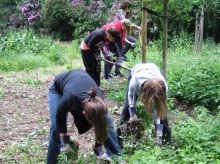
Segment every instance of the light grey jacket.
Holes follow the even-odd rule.
[[[132,76],[129,84],[128,97],[129,106],[133,106],[134,107],[136,106],[136,102],[135,95],[138,95],[139,99],[142,93],[141,87],[144,82],[150,79],[154,78],[158,78],[164,81],[166,87],[166,91],[168,91],[168,87],[166,82],[160,71],[160,70],[155,64],[151,63],[141,63],[143,64],[138,64],[133,67],[131,71],[131,76]],[[153,108],[154,115],[156,115],[156,112]]]

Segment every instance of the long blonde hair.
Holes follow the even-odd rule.
[[[126,34],[129,35],[130,35],[131,31],[131,24],[130,20],[126,19],[125,19],[121,20],[121,22],[122,28],[126,30]]]
[[[96,139],[97,142],[103,144],[106,139],[107,139],[108,135],[108,111],[106,103],[99,97],[97,95],[96,97],[97,91],[95,88],[92,88],[88,93],[90,97],[85,99],[84,102],[84,108],[85,116],[88,122],[95,126],[94,127]]]
[[[142,90],[141,101],[144,105],[148,114],[151,114],[152,112],[152,107],[153,103],[154,103],[156,111],[157,111],[156,117],[160,117],[161,119],[165,119],[167,111],[167,102],[166,89],[164,81],[163,81],[159,79],[155,78],[147,81],[142,85]]]

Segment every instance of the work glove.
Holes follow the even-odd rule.
[[[60,136],[61,146],[60,151],[63,152],[73,152],[74,153],[73,149],[71,148],[69,144],[70,140],[70,136],[68,135],[66,136]]]
[[[94,54],[94,55],[97,61],[99,61],[101,58],[100,52],[99,51]]]
[[[138,120],[138,118],[136,114],[136,107],[130,107],[128,108],[130,116],[130,121]]]
[[[162,144],[162,138],[163,132],[162,134],[163,129],[163,125],[161,124],[155,124],[156,133],[155,142],[157,144],[161,146]]]
[[[135,45],[135,43],[129,42],[127,43],[130,44],[131,47],[134,47]]]
[[[122,66],[122,64],[123,58],[121,57],[117,57],[116,59],[116,63],[118,66]]]
[[[104,56],[107,58],[107,57],[111,57],[113,54],[107,49],[103,51]]]
[[[110,162],[113,160],[111,158],[107,156],[107,154],[103,151],[102,146],[101,146],[97,148],[93,148],[94,152],[96,155],[97,159],[103,161]]]
[[[130,43],[131,47],[135,47],[135,43]]]

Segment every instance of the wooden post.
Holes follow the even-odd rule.
[[[167,18],[164,18],[164,24],[163,33],[164,37],[162,38],[164,38],[163,43],[163,73],[165,80],[166,78],[166,71],[167,55]],[[167,16],[167,6],[168,0],[164,0],[164,15]]]
[[[204,21],[204,3],[203,5],[201,14],[200,25],[200,50],[199,48],[201,54],[202,50],[203,38]]]
[[[141,33],[142,31],[141,38],[141,49],[142,59],[142,63],[146,63],[146,56],[147,52],[146,48],[147,36],[147,11],[143,10],[142,11],[142,18]],[[142,0],[142,8],[146,8],[147,6],[146,0]]]

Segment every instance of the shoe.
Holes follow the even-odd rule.
[[[112,83],[112,80],[109,78],[104,80],[108,81],[106,82]]]
[[[120,71],[117,73],[115,73],[115,76],[125,77]]]
[[[109,157],[108,157],[106,153],[101,154],[103,155],[98,155],[96,156],[98,160],[103,161],[105,161],[109,163],[113,160]]]
[[[114,79],[114,77],[110,72],[109,77],[109,78]]]

